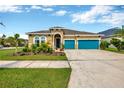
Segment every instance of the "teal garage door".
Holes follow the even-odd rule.
[[[67,49],[75,49],[75,40],[65,40],[64,43],[64,48]]]
[[[78,49],[98,49],[99,47],[99,40],[78,40]]]

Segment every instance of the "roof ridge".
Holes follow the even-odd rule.
[[[86,31],[82,31],[70,29],[64,29],[67,30],[71,30],[77,32],[86,33],[97,34],[97,33],[90,32]]]

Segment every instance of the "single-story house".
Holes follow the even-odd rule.
[[[43,42],[48,43],[50,47],[51,46],[54,49],[62,48],[64,46],[65,49],[99,49],[99,48],[101,37],[99,34],[89,32],[79,31],[68,29],[61,27],[52,27],[47,30],[44,30],[31,32],[25,33],[27,34],[29,39],[28,42],[29,47],[31,47],[32,44],[39,44]]]

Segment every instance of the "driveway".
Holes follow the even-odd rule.
[[[124,54],[119,54],[112,52],[105,51],[101,50],[67,50],[65,51],[69,61],[72,68],[72,72],[69,84],[69,85],[67,86],[76,88],[81,87],[91,87],[89,88],[96,87],[103,87],[101,88],[107,87],[111,88],[112,87],[124,87]]]

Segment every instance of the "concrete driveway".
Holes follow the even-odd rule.
[[[111,52],[100,50],[67,50],[65,51],[69,61],[72,68],[72,72],[69,84],[69,87],[88,87],[92,88],[93,87],[103,87],[101,88],[107,87],[111,88],[112,87],[124,87],[124,54],[119,54]]]

